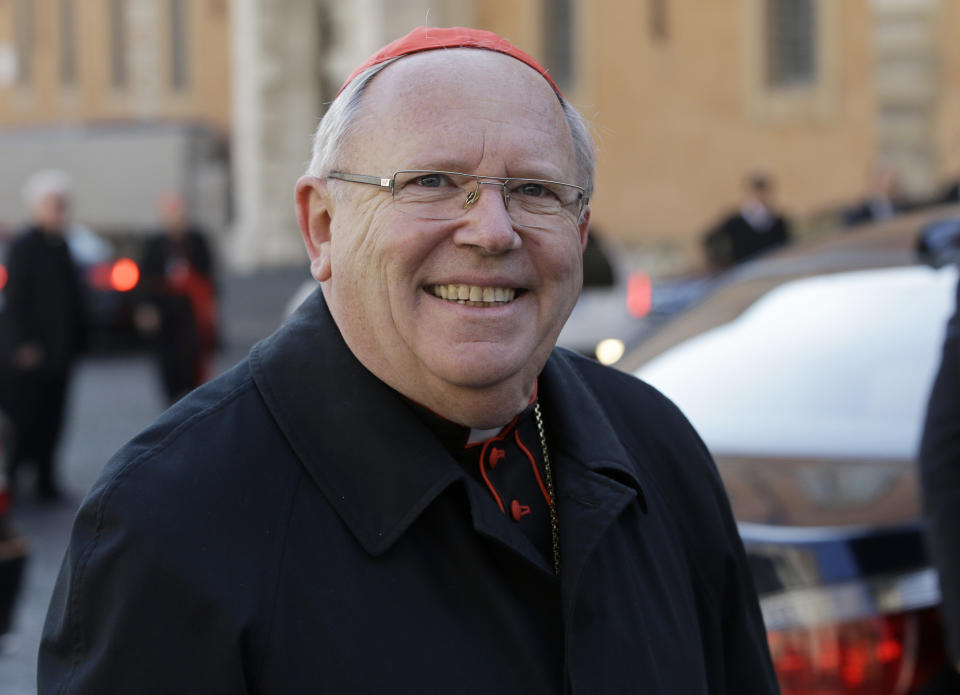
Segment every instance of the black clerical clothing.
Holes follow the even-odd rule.
[[[45,232],[37,227],[28,227],[10,245],[7,259],[8,281],[4,291],[4,302],[0,316],[0,405],[10,417],[15,427],[14,445],[9,453],[7,462],[12,488],[16,486],[15,479],[23,463],[32,462],[36,468],[37,493],[42,497],[55,497],[54,456],[61,431],[70,376],[75,361],[85,342],[85,307],[78,269],[62,234]],[[27,366],[17,363],[17,353],[25,346],[32,346],[39,354],[38,364]]]
[[[168,400],[173,402],[208,378],[210,361],[217,343],[215,288],[212,256],[203,231],[190,227],[177,236],[162,230],[147,239],[142,260],[141,296],[143,300],[153,304],[159,313],[160,323],[156,345],[162,383]]]
[[[703,241],[708,259],[715,268],[722,269],[735,265],[761,253],[788,244],[791,238],[789,224],[784,216],[771,211],[755,220],[750,220],[741,210],[729,215],[707,233]]]
[[[286,695],[297,693],[626,693],[777,693],[765,633],[744,554],[719,476],[704,446],[675,406],[637,379],[558,349],[539,376],[539,391],[558,496],[561,576],[482,483],[464,469],[408,401],[367,371],[347,348],[318,289],[274,335],[255,346],[247,360],[187,396],[113,458],[78,512],[68,552],[52,599],[39,657],[39,695],[123,692]]]

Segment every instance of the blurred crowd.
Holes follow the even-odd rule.
[[[43,170],[31,176],[22,189],[28,220],[9,242],[2,260],[5,280],[0,315],[0,409],[10,421],[11,431],[6,441],[6,485],[11,495],[22,494],[25,478],[29,478],[37,501],[56,501],[62,496],[56,479],[55,454],[63,422],[64,407],[75,362],[90,342],[97,309],[88,299],[93,291],[130,293],[131,323],[142,343],[154,347],[160,380],[167,399],[171,403],[208,379],[217,339],[217,308],[212,256],[205,233],[189,220],[182,197],[166,192],[157,201],[158,230],[144,238],[138,260],[127,259],[128,265],[107,265],[107,282],[98,276],[105,271],[87,267],[87,248],[110,244],[71,220],[71,180],[60,170]],[[126,272],[130,278],[116,276]]]
[[[22,193],[28,220],[19,229],[0,229],[0,637],[9,629],[13,603],[22,579],[28,545],[9,522],[9,511],[16,496],[31,495],[38,504],[56,503],[63,497],[55,463],[71,380],[78,357],[89,347],[97,309],[90,297],[97,292],[127,293],[132,323],[140,345],[155,352],[158,378],[167,400],[171,403],[209,378],[217,340],[217,301],[213,259],[205,233],[189,220],[182,197],[173,193],[162,194],[157,203],[158,228],[144,239],[139,260],[127,259],[128,265],[95,266],[89,262],[110,258],[110,243],[71,219],[72,181],[64,172],[50,169],[37,172],[25,182]],[[127,277],[100,277],[125,270]]]
[[[719,271],[741,263],[762,253],[788,244],[795,240],[794,223],[779,207],[776,197],[776,181],[771,173],[764,171],[753,171],[744,176],[741,197],[737,205],[705,233],[702,239],[703,249],[710,271]],[[936,205],[960,202],[960,177],[947,181],[935,195],[922,198],[911,197],[904,194],[899,173],[895,166],[888,162],[881,162],[870,170],[862,196],[833,213],[842,229],[851,230],[863,224],[888,220],[902,213]]]

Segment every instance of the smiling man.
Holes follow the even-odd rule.
[[[308,173],[295,186],[299,224],[319,289],[241,364],[180,402],[112,460],[81,509],[49,613],[40,657],[40,693],[454,693],[774,693],[776,686],[746,561],[717,472],[694,431],[670,402],[639,381],[553,347],[580,291],[593,177],[593,152],[587,126],[538,63],[496,35],[475,30],[422,28],[384,48],[351,75],[319,125]]]

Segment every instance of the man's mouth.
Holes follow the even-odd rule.
[[[483,287],[473,285],[455,284],[432,285],[429,289],[435,296],[445,300],[469,306],[482,307],[491,307],[505,304],[514,300],[518,292],[515,288]]]

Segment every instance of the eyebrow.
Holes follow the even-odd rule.
[[[508,170],[506,174],[479,174],[475,171],[471,171],[474,167],[465,165],[464,161],[446,160],[432,160],[430,164],[404,166],[395,171],[412,170],[444,171],[475,175],[482,177],[487,176],[499,178],[509,178],[560,181],[564,181],[566,175],[561,173],[551,174],[542,169],[525,166],[517,170],[524,173],[515,173]]]

